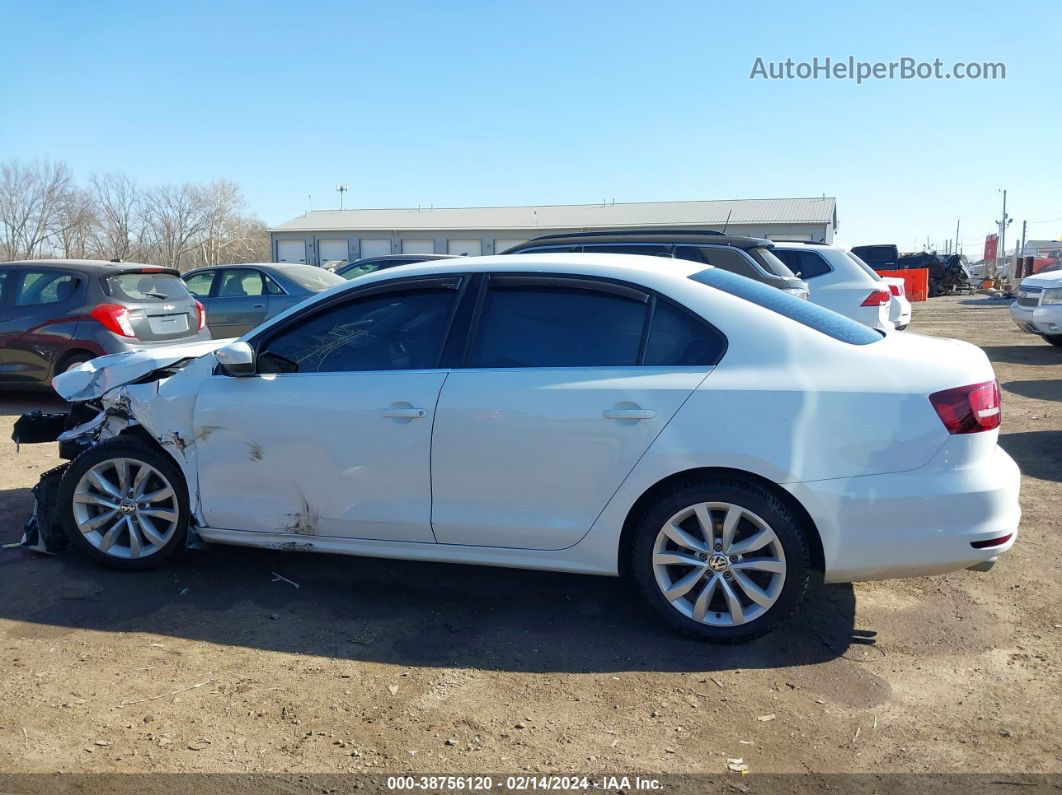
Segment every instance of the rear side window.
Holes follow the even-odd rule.
[[[217,298],[251,297],[263,295],[266,291],[263,277],[259,271],[251,269],[226,269],[219,273],[220,282],[217,292]]]
[[[776,248],[771,252],[785,263],[794,274],[806,280],[815,278],[829,273],[832,269],[827,262],[814,251],[795,249],[784,249]]]
[[[878,332],[837,313],[791,295],[779,289],[734,275],[715,267],[689,276],[693,280],[731,294],[788,318],[842,342],[858,345],[868,344],[882,340],[882,335]]]
[[[846,252],[848,258],[856,263],[860,268],[862,270],[875,281],[883,281],[883,277],[872,268],[858,256],[851,252]]]
[[[647,309],[647,302],[611,293],[577,288],[536,286],[532,287],[493,287],[487,291],[469,364],[473,368],[636,366]]]
[[[178,277],[167,273],[129,272],[110,276],[105,279],[108,294],[117,299],[132,302],[154,302],[178,300],[188,300],[189,294],[184,282]]]
[[[736,249],[724,247],[705,247],[679,246],[676,251],[676,257],[711,265],[753,279],[761,279],[762,275],[757,271],[753,264]]]
[[[662,300],[658,299],[654,311],[645,353],[644,365],[649,366],[709,366],[718,362],[725,348],[725,341],[720,333],[700,320]]]
[[[64,303],[71,298],[76,290],[78,283],[77,277],[73,274],[49,270],[35,271],[29,270],[23,272],[23,276],[15,296],[14,305],[19,306],[27,306]]]

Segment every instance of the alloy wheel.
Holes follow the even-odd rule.
[[[103,553],[112,557],[126,559],[144,558],[157,552],[167,544],[177,530],[179,521],[179,505],[172,484],[158,470],[146,463],[132,458],[116,458],[103,461],[88,469],[78,482],[73,495],[73,517],[78,530],[90,544]]]
[[[694,621],[714,626],[735,626],[749,623],[761,617],[775,604],[782,592],[786,575],[786,561],[781,541],[766,521],[742,506],[726,502],[706,502],[690,506],[673,515],[658,532],[653,546],[652,565],[656,582],[661,592],[674,609]]]

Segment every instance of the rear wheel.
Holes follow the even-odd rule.
[[[189,505],[184,479],[177,465],[163,452],[142,441],[126,438],[116,438],[92,447],[74,460],[64,474],[59,488],[58,503],[64,528],[73,546],[98,561],[115,568],[133,570],[153,567],[176,555],[184,548],[189,518]]]
[[[684,483],[659,498],[639,519],[632,551],[632,571],[649,603],[670,626],[692,636],[715,642],[739,642],[764,634],[782,623],[801,604],[810,574],[810,553],[799,519],[775,494],[757,483],[727,476]]]
[[[1048,342],[1053,345],[1062,347],[1062,335],[1043,335],[1043,338]]]
[[[75,367],[96,357],[92,354],[84,351],[78,351],[70,354],[63,359],[55,369],[55,373],[59,374],[67,372]]]

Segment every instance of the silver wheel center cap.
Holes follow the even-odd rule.
[[[121,512],[128,515],[136,512],[137,506],[134,500],[128,499],[123,499],[118,506]]]
[[[715,572],[724,572],[728,567],[728,558],[724,555],[720,553],[714,553],[708,560],[708,567]]]

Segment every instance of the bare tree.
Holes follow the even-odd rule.
[[[25,164],[15,160],[0,164],[0,249],[5,259],[33,258],[52,252],[56,235],[62,225],[62,209],[72,182],[72,174],[64,162],[35,161]]]
[[[177,185],[160,185],[144,194],[144,215],[149,242],[154,250],[158,264],[179,269],[187,254],[198,247],[200,238],[209,225],[207,205],[203,198],[203,189],[191,184]]]
[[[95,254],[103,259],[135,260],[145,257],[144,245],[145,235],[142,196],[135,183],[122,173],[92,174],[90,183],[98,220],[94,233]]]
[[[56,235],[59,250],[65,258],[88,258],[94,249],[95,230],[98,226],[97,213],[93,196],[90,192],[82,188],[72,187],[65,194],[60,207]]]

